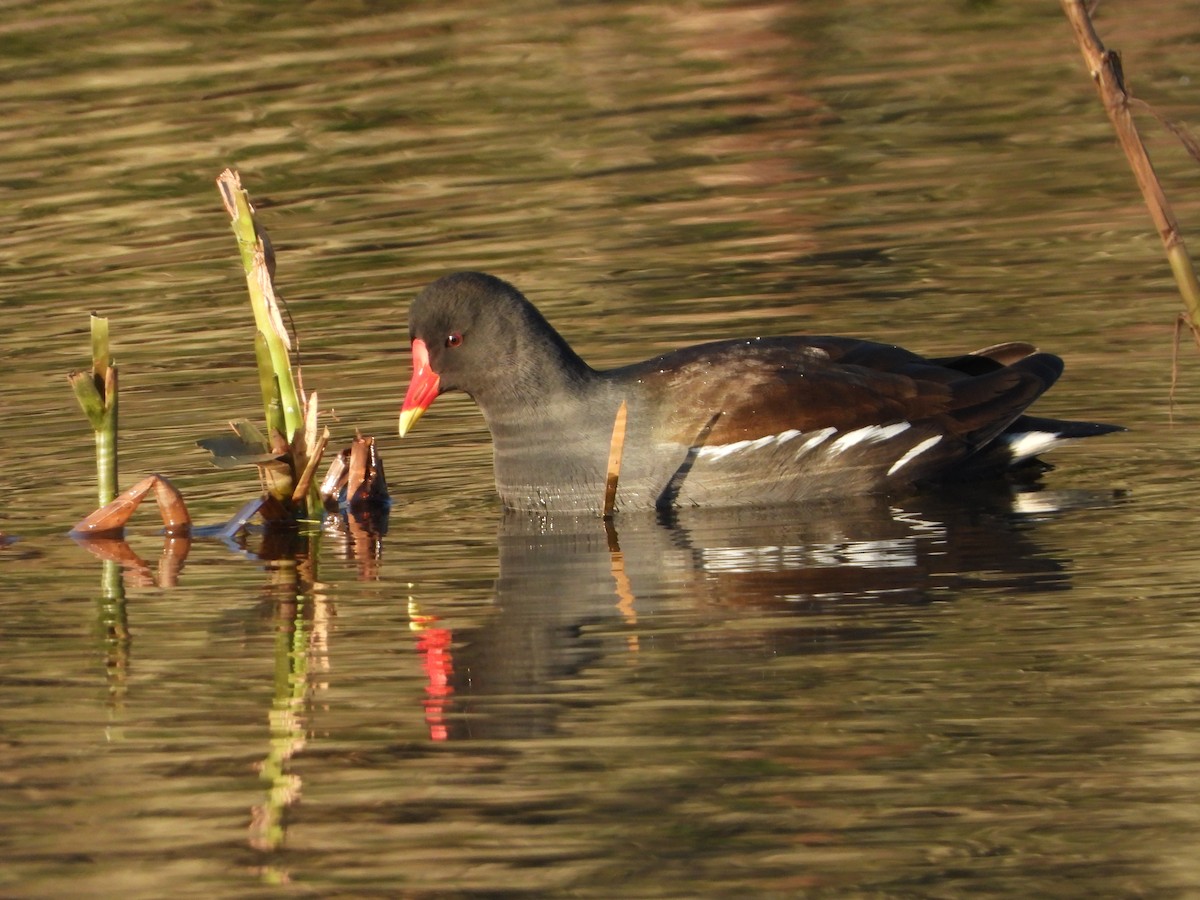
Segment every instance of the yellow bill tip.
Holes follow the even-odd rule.
[[[425,411],[425,407],[414,407],[401,410],[399,418],[399,436],[404,437],[415,425],[418,420]]]

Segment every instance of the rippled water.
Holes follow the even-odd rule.
[[[1055,3],[691,3],[141,4],[65,1],[7,4],[0,26],[0,311],[0,487],[0,692],[0,894],[17,897],[468,896],[1191,896],[1200,886],[1190,847],[1199,835],[1195,579],[1196,361],[1185,347],[1174,410],[1168,402],[1176,295],[1157,240]],[[483,421],[466,399],[442,398],[403,445],[393,433],[407,374],[405,304],[423,282],[465,267],[490,270],[520,284],[591,363],[617,365],[687,342],[735,334],[854,333],[944,354],[1021,337],[1065,357],[1068,371],[1040,411],[1126,423],[1132,432],[1058,452],[1041,491],[1014,496],[989,490],[768,514],[683,514],[675,521],[531,521],[496,509]],[[122,484],[159,470],[181,487],[198,521],[216,524],[257,491],[253,474],[214,469],[194,443],[259,406],[243,281],[213,179],[227,165],[238,167],[273,238],[308,388],[319,390],[337,442],[359,430],[378,436],[397,503],[382,538],[326,532],[284,547],[205,540],[165,549],[149,512],[134,522],[126,572],[63,536],[94,502],[90,438],[63,376],[87,363],[87,313],[110,315],[122,382]],[[1175,119],[1195,118],[1199,7],[1190,2],[1146,9],[1104,4],[1097,26],[1124,59],[1134,91]],[[1186,231],[1200,224],[1192,161],[1147,116],[1146,137]]]

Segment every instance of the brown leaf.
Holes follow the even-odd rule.
[[[166,533],[170,535],[185,535],[190,533],[192,523],[182,495],[165,477],[155,475],[151,478],[157,479],[154,484],[155,495],[162,517]]]
[[[104,506],[99,508],[75,525],[72,534],[106,534],[119,533],[150,490],[154,487],[156,476],[151,474]]]
[[[191,520],[182,496],[176,488],[165,478],[156,474],[151,474],[104,506],[96,510],[71,529],[74,535],[110,535],[119,534],[148,493],[153,490],[163,520],[164,528],[168,534],[187,534],[191,527]]]

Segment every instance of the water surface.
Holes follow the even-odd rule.
[[[1168,403],[1176,294],[1154,233],[1055,3],[658,3],[144,4],[10,4],[0,30],[1,487],[0,608],[0,894],[23,897],[464,896],[1190,896],[1200,885],[1190,846],[1197,840],[1197,556],[1186,540],[1196,509],[1195,363],[1186,347],[1174,407]],[[1039,491],[986,490],[753,514],[685,513],[673,520],[547,521],[502,515],[493,496],[487,431],[466,398],[443,397],[403,444],[393,434],[407,373],[405,307],[422,283],[455,269],[488,269],[519,284],[593,365],[623,364],[687,342],[740,334],[849,333],[941,354],[1028,338],[1067,359],[1067,374],[1038,410],[1126,424],[1130,433],[1059,451]],[[257,410],[245,285],[213,180],[225,165],[238,167],[273,238],[308,389],[318,389],[339,443],[358,430],[378,436],[397,503],[381,536],[326,531],[287,546],[196,540],[177,576],[149,511],[129,532],[140,565],[121,570],[63,536],[94,502],[90,440],[64,376],[87,363],[87,313],[110,315],[122,382],[122,484],[161,470],[185,493],[197,521],[219,523],[257,490],[254,474],[213,469],[194,442]],[[1197,4],[1151,10],[1104,6],[1098,25],[1141,96],[1183,121],[1196,101]],[[1147,140],[1186,229],[1200,221],[1191,160],[1147,118]]]

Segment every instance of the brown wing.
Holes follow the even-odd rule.
[[[937,424],[938,430],[980,446],[993,438],[1059,376],[1062,362],[1047,354],[1031,353],[1029,345],[1005,344],[976,355],[933,361],[892,345],[829,337],[727,341],[688,348],[634,367],[642,379],[661,382],[660,395],[677,409],[678,440],[688,442],[697,423],[712,423],[704,442],[720,444],[778,434],[791,429],[807,432],[832,427],[843,432],[869,426],[901,422]]]

